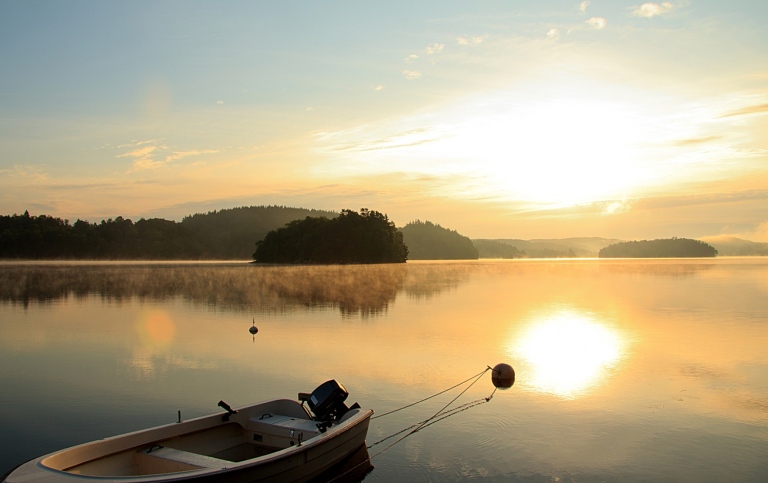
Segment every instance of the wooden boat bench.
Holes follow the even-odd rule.
[[[149,451],[145,450],[138,451],[135,456],[136,462],[142,473],[147,474],[165,473],[206,468],[213,468],[218,469],[227,467],[230,462],[222,459],[167,447],[157,446],[150,449]]]

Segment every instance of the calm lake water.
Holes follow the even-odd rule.
[[[185,419],[216,412],[220,398],[235,407],[269,398],[292,397],[334,377],[350,390],[350,400],[382,414],[444,390],[502,361],[515,367],[518,380],[512,389],[496,392],[492,400],[438,422],[382,452],[393,439],[369,449],[374,468],[364,481],[768,481],[768,258],[723,258],[712,259],[423,262],[381,266],[259,267],[241,263],[120,263],[0,264],[0,474],[34,456],[85,441],[175,421],[179,410]],[[372,420],[368,436],[369,445],[430,416],[459,394],[455,390],[407,410]],[[457,405],[491,395],[493,389],[489,372],[457,401]],[[254,337],[248,332],[254,319],[259,331]]]

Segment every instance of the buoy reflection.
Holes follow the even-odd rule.
[[[566,398],[574,398],[599,384],[605,377],[609,369],[614,366],[622,357],[625,344],[618,332],[594,320],[590,315],[571,311],[563,311],[542,317],[513,342],[513,352],[525,361],[529,373],[520,376],[527,386],[537,391],[550,393]]]

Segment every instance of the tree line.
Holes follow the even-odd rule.
[[[181,259],[250,260],[255,242],[261,239],[270,231],[298,218],[309,216],[336,216],[335,212],[278,206],[253,206],[201,213],[185,217],[179,222],[157,218],[141,219],[135,222],[120,216],[93,223],[78,219],[72,225],[68,220],[45,215],[32,216],[27,212],[21,215],[0,215],[0,258],[9,259]]]

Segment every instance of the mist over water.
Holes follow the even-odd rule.
[[[768,352],[768,258],[720,258],[675,260],[599,260],[427,262],[387,265],[278,267],[231,263],[0,263],[0,474],[34,456],[97,438],[175,421],[180,409],[185,419],[214,412],[220,398],[236,407],[268,398],[291,397],[334,377],[348,388],[351,400],[382,414],[443,390],[501,361],[511,364],[518,374],[514,388],[496,393],[491,401],[430,426],[382,453],[372,447],[374,469],[365,481],[765,481],[768,477]],[[455,392],[393,415],[373,420],[368,435],[369,445],[429,416],[455,396]],[[458,404],[492,394],[489,375],[459,399]],[[247,331],[253,323],[260,329],[254,336]]]

